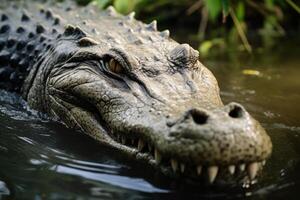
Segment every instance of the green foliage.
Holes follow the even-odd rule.
[[[220,52],[225,49],[225,40],[222,38],[213,38],[215,39],[207,40],[203,41],[200,46],[199,49],[199,51],[202,57],[207,57],[212,50],[214,49],[218,49],[218,52]]]
[[[244,21],[245,13],[245,5],[244,3],[240,1],[240,2],[237,3],[236,10],[236,15],[238,20],[240,21]]]
[[[289,20],[295,20],[291,12],[300,14],[300,7],[292,0],[175,0],[110,0],[76,0],[83,4],[93,1],[102,9],[112,4],[117,11],[123,14],[127,14],[132,11],[136,12],[138,17],[142,17],[144,20],[149,21],[155,18],[160,22],[164,22],[172,25],[175,17],[180,19],[185,18],[189,21],[189,18],[200,19],[198,38],[199,46],[199,51],[208,56],[208,52],[226,48],[236,51],[243,51],[252,52],[252,47],[247,35],[249,31],[256,32],[262,42],[260,47],[271,48],[276,41],[277,38],[285,35],[285,31],[281,24]],[[253,24],[259,24],[259,26],[255,25],[253,28]],[[173,21],[167,21],[171,18]]]
[[[222,10],[222,2],[219,0],[207,0],[206,2],[205,0],[205,5],[210,17],[211,21],[216,21],[217,17],[218,17]]]
[[[291,0],[286,0],[287,3],[296,11],[300,14],[300,7],[297,5]]]
[[[223,18],[224,19],[228,16],[229,12],[229,8],[230,8],[229,4],[229,0],[222,0],[222,4]]]
[[[110,3],[111,3],[111,0],[95,0],[95,1],[99,7],[99,8],[103,9],[104,8]]]
[[[116,9],[120,12],[126,14],[124,13],[128,13],[132,11],[141,0],[114,0],[113,4]]]

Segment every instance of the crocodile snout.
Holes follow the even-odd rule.
[[[242,119],[246,120],[246,117],[248,114],[244,107],[239,104],[235,103],[231,103],[221,108],[217,109],[214,110],[213,113],[209,113],[208,111],[200,109],[192,109],[187,112],[187,113],[193,120],[196,125],[204,125],[209,122],[211,118],[215,120],[224,120],[228,121],[229,120],[233,121],[237,119]]]
[[[161,151],[166,155],[168,155],[180,163],[188,163],[193,166],[198,166],[210,168],[212,166],[218,166],[218,168],[225,168],[231,171],[237,167],[245,168],[245,166],[252,168],[248,173],[250,178],[254,178],[258,170],[255,163],[262,163],[270,156],[272,148],[271,140],[259,123],[247,112],[243,106],[237,103],[231,103],[229,104],[209,111],[204,109],[193,108],[186,111],[182,118],[172,125],[170,129],[168,144]]]
[[[179,120],[172,126],[169,134],[171,138],[176,138],[176,143],[183,143],[189,140],[193,141],[190,146],[193,146],[191,154],[195,156],[193,160],[197,162],[215,163],[222,164],[245,162],[261,161],[267,158],[271,152],[271,142],[269,137],[259,123],[247,112],[243,106],[237,103],[231,103],[229,104],[210,111],[203,109],[193,108],[187,111],[180,120]]]

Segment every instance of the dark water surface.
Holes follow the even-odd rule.
[[[242,103],[254,117],[260,121],[272,138],[274,147],[272,158],[268,161],[263,174],[256,185],[250,188],[221,189],[213,188],[193,188],[173,182],[149,169],[144,165],[125,158],[118,153],[101,146],[83,134],[78,134],[58,123],[40,119],[35,112],[28,109],[25,103],[18,96],[0,90],[0,199],[156,199],[239,199],[243,198],[258,199],[299,199],[300,191],[300,70],[300,58],[299,45],[294,44],[294,48],[288,47],[293,52],[284,51],[266,55],[257,55],[250,59],[236,59],[236,61],[206,61],[205,63],[215,74],[219,82],[224,102],[236,101]],[[246,69],[256,70],[258,71],[242,71]]]

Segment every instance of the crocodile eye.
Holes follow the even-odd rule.
[[[120,74],[124,72],[124,68],[123,67],[119,62],[112,58],[111,58],[108,63],[108,69],[112,72],[118,74]]]

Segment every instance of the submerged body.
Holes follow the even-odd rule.
[[[120,150],[134,159],[145,161],[169,176],[195,180],[206,179],[210,182],[219,181],[253,179],[271,153],[272,145],[269,137],[259,123],[238,103],[231,103],[224,106],[220,98],[218,84],[211,72],[198,61],[198,52],[186,44],[180,44],[169,38],[169,31],[158,32],[155,21],[147,25],[135,20],[133,14],[126,16],[119,15],[112,7],[101,13],[93,4],[81,9],[69,4],[47,5],[36,3],[29,4],[20,2],[15,5],[8,2],[1,7],[0,30],[0,87],[13,91],[20,92],[31,107],[60,120],[68,126],[91,136],[101,143]],[[52,10],[44,8],[49,6]]]

